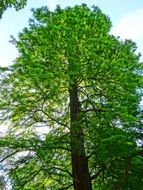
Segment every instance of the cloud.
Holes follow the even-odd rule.
[[[143,40],[143,9],[142,9],[135,11],[136,12],[129,13],[118,21],[117,23],[113,28],[111,32],[113,34],[121,37],[121,39],[131,39],[136,42],[140,40]]]
[[[54,11],[57,5],[57,4],[56,0],[51,0],[49,1],[48,2],[48,6],[50,10],[50,11]]]
[[[0,66],[2,67],[6,67],[12,64],[13,62],[10,60],[6,58],[1,58],[0,61]]]

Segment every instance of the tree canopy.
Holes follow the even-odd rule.
[[[96,190],[104,189],[108,190],[128,189],[132,190],[136,189],[141,190],[143,185],[143,149],[138,143],[142,138],[142,108],[140,104],[142,95],[142,64],[140,61],[140,55],[135,54],[136,46],[131,40],[122,41],[109,33],[112,25],[109,17],[102,13],[100,9],[94,6],[90,9],[87,5],[83,4],[81,6],[69,7],[62,9],[58,6],[54,12],[50,11],[45,7],[33,10],[33,18],[30,19],[29,26],[25,28],[19,35],[19,39],[12,39],[19,52],[19,56],[16,59],[13,65],[1,71],[0,107],[1,111],[1,121],[10,126],[6,136],[0,139],[1,153],[1,162],[6,163],[5,169],[12,185],[12,189],[17,190],[22,189],[26,190],[53,189]],[[37,127],[43,129],[48,128],[46,134],[38,134]]]

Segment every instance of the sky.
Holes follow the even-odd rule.
[[[136,42],[138,47],[138,51],[143,55],[143,0],[84,0],[86,1],[78,0],[28,0],[27,6],[22,10],[17,12],[11,8],[4,13],[3,17],[0,21],[0,66],[7,66],[12,64],[18,53],[14,45],[10,43],[10,36],[12,35],[17,38],[18,33],[21,32],[24,27],[28,26],[28,20],[32,15],[31,8],[35,8],[47,5],[53,11],[57,4],[61,5],[62,8],[69,6],[79,5],[85,3],[90,7],[93,5],[98,6],[103,12],[109,16],[112,22],[113,26],[111,32],[113,34],[121,37],[121,39],[131,39]]]

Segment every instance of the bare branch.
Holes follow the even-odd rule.
[[[66,187],[58,189],[60,190],[64,190],[68,189],[72,186],[74,185],[72,184],[71,184]]]
[[[44,110],[39,110],[42,112],[50,119],[58,124],[67,128],[70,128],[68,126],[54,118],[48,115]]]
[[[20,151],[17,150],[15,151],[10,154],[6,156],[2,159],[0,161],[1,162],[5,161],[8,157],[9,158],[18,152]]]

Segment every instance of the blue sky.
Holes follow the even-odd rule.
[[[17,55],[17,51],[15,47],[11,44],[9,43],[10,37],[10,35],[17,36],[18,32],[22,31],[23,28],[28,25],[28,20],[30,17],[32,13],[31,13],[30,9],[34,7],[40,7],[44,5],[46,5],[52,10],[54,9],[57,4],[59,4],[63,7],[69,6],[73,6],[76,4],[86,3],[89,6],[95,5],[100,7],[102,11],[110,17],[113,24],[112,33],[119,36],[123,39],[129,38],[136,42],[139,48],[139,50],[142,54],[143,48],[143,0],[84,0],[86,1],[78,0],[28,0],[28,3],[26,7],[22,10],[18,12],[17,13],[14,9],[10,9],[5,12],[3,16],[2,20],[0,20],[0,65],[2,66],[6,66],[12,64],[13,60],[15,59]]]

